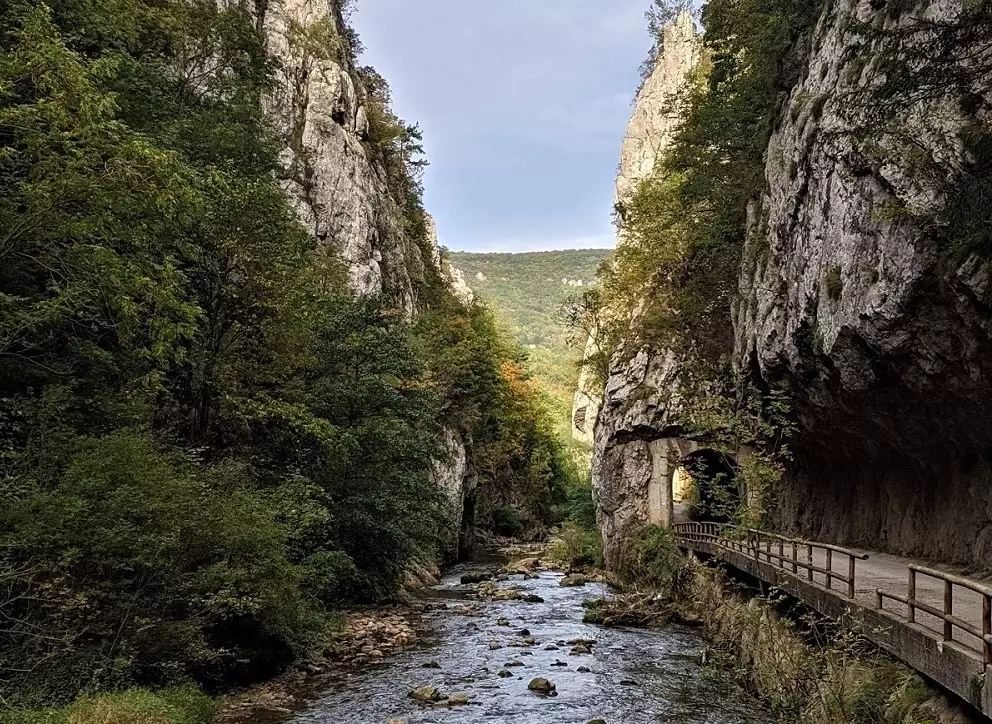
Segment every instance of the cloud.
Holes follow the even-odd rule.
[[[643,17],[648,0],[502,0],[496,4],[457,0],[361,0],[354,20],[368,50],[362,61],[375,65],[391,83],[398,113],[422,124],[430,167],[425,178],[427,206],[448,231],[453,248],[470,248],[479,243],[512,245],[528,239],[611,238],[612,187],[620,146],[638,80],[637,69],[650,44]]]

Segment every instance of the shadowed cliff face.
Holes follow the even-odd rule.
[[[992,293],[989,262],[954,239],[953,205],[976,175],[988,173],[969,138],[989,131],[990,79],[967,86],[950,82],[940,89],[907,83],[907,100],[881,127],[869,112],[884,63],[904,62],[912,72],[911,43],[926,43],[933,33],[911,30],[958,22],[959,3],[924,3],[919,9],[898,13],[863,3],[827,9],[816,29],[804,79],[793,89],[768,147],[766,172],[767,186],[746,252],[736,324],[738,363],[768,386],[784,386],[790,391],[799,426],[794,473],[781,489],[776,521],[783,527],[811,536],[982,566],[992,550],[992,489],[989,485],[992,438]],[[956,50],[960,57],[987,57],[992,50],[974,45]],[[866,33],[857,21],[870,25],[876,32]]]
[[[782,529],[812,537],[987,568],[992,546],[992,272],[989,250],[992,113],[992,14],[986,4],[952,0],[914,3],[849,1],[827,4],[807,37],[798,81],[781,96],[765,157],[765,192],[751,203],[738,302],[733,312],[737,369],[760,388],[787,390],[797,425],[790,471],[777,491],[773,521]],[[629,338],[613,362],[597,430],[594,472],[603,532],[608,535],[647,516],[645,493],[656,470],[650,443],[671,434],[677,375],[666,350],[641,349]],[[671,128],[653,130],[659,139],[671,140]]]

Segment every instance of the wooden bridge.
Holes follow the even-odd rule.
[[[704,557],[721,561],[797,599],[829,618],[856,624],[866,638],[992,719],[992,586],[886,554],[869,553],[833,545],[789,538],[771,533],[716,524],[717,523],[677,523],[672,528],[681,547]]]

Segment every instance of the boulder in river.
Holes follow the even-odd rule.
[[[444,698],[438,687],[428,686],[423,686],[412,689],[407,696],[415,700],[427,703],[436,703]]]
[[[547,679],[542,677],[538,677],[531,680],[528,686],[528,690],[547,695],[551,695],[556,693],[556,685]]]
[[[494,575],[490,572],[484,571],[472,571],[461,576],[460,581],[463,585],[479,583],[492,580]]]
[[[570,574],[565,576],[560,580],[559,585],[562,587],[573,587],[584,586],[587,582],[586,577],[580,574]]]

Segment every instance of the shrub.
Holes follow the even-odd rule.
[[[688,562],[679,549],[671,532],[668,528],[653,525],[636,528],[625,536],[625,540],[617,570],[618,579],[626,587],[649,588],[671,598],[681,588],[688,570]]]
[[[0,632],[0,661],[7,669],[34,668],[30,689],[12,682],[15,694],[57,701],[77,691],[139,683],[167,683],[195,676],[215,683],[231,669],[248,678],[269,674],[314,634],[320,624],[302,588],[304,570],[288,561],[287,531],[277,522],[267,495],[255,490],[250,476],[239,465],[199,469],[180,456],[163,452],[146,434],[125,430],[100,439],[81,439],[57,488],[30,486],[12,492],[0,539],[9,555],[34,563],[33,575],[13,583],[25,600],[12,602],[8,614],[28,617],[48,634],[43,639],[17,629]]]
[[[602,567],[603,561],[602,541],[598,531],[594,528],[586,528],[568,521],[564,526],[561,537],[553,542],[549,552],[551,559],[561,566],[569,568],[596,567]]]
[[[492,510],[492,516],[493,528],[497,534],[509,537],[519,537],[524,531],[524,523],[519,513],[511,507],[507,506],[502,506]]]

